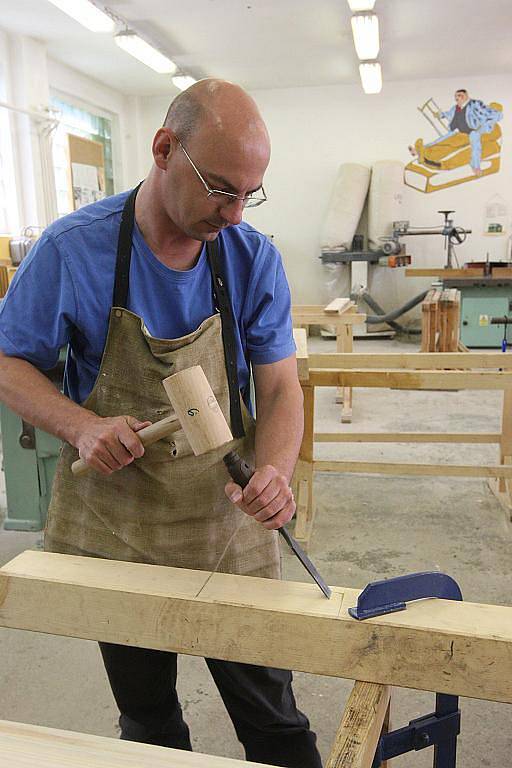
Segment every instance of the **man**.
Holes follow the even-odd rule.
[[[292,518],[295,506],[289,485],[302,434],[302,394],[298,383],[290,318],[290,297],[280,258],[268,239],[242,221],[243,207],[264,202],[263,176],[270,158],[269,136],[255,103],[240,87],[208,78],[176,97],[152,143],[154,163],[146,180],[136,190],[95,203],[50,225],[21,266],[0,311],[0,397],[28,421],[62,438],[65,442],[55,480],[44,545],[51,551],[212,570],[237,527],[220,567],[222,571],[278,578],[281,572],[276,530]],[[249,760],[308,768],[321,766],[307,718],[296,709],[289,672],[246,665],[206,660]],[[103,644],[100,649],[120,712],[121,738],[191,750],[189,735],[176,694],[176,654]],[[161,381],[170,373],[201,364],[237,439],[233,445],[247,458],[255,445],[256,472],[244,491],[227,480],[221,459],[225,449],[194,458],[184,438],[165,439],[144,450],[136,432],[171,412]],[[64,344],[68,346],[64,396],[57,392],[38,369],[51,368]],[[256,428],[246,407],[250,362],[253,366],[258,420]],[[80,478],[73,478],[69,467],[79,454],[95,470]]]
[[[483,134],[487,134],[491,132],[498,121],[502,119],[502,112],[484,104],[481,100],[470,99],[466,89],[459,89],[454,93],[455,103],[449,110],[437,113],[437,117],[448,119],[450,131],[431,143],[424,145],[420,138],[414,145],[409,146],[409,150],[413,156],[417,156],[420,162],[424,162],[424,150],[437,144],[459,133],[467,134],[471,147],[471,157],[470,164],[474,174],[478,177],[482,175],[481,165],[482,149],[481,139]]]

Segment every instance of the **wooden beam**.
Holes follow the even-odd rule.
[[[391,691],[390,687],[357,681],[354,686],[346,706],[341,724],[336,736],[331,753],[326,764],[326,768],[372,768],[373,761],[387,714]]]
[[[442,369],[512,369],[512,356],[501,353],[420,353],[340,353],[318,353],[308,355],[311,368],[354,369],[421,369],[427,370]]]
[[[293,328],[293,334],[294,340],[297,348],[296,353],[298,376],[300,381],[307,381],[309,374],[308,349],[307,342],[307,334],[305,329],[299,328]]]
[[[419,432],[375,433],[337,432],[333,433],[315,433],[314,442],[339,443],[440,443],[483,444],[493,444],[500,443],[501,433],[441,433],[431,432],[423,433]]]
[[[500,390],[512,387],[512,372],[476,371],[434,371],[346,370],[312,368],[310,362],[310,370],[309,383],[313,386],[348,386],[365,388],[381,388],[423,390]]]
[[[104,737],[13,722],[0,720],[0,765],[12,768],[27,768],[31,766],[41,768],[122,768],[191,768],[265,768],[264,764],[243,761],[222,757]]]
[[[360,591],[335,587],[328,601],[315,585],[215,573],[203,590],[207,573],[199,571],[29,551],[22,554],[0,569],[0,626],[177,652],[411,688],[512,703],[512,676],[509,669],[512,656],[512,608],[442,600],[422,600],[408,604],[406,611],[359,622],[349,616],[348,607],[355,605]]]
[[[355,461],[322,461],[314,460],[314,471],[327,472],[377,474],[404,476],[440,476],[463,477],[477,477],[490,478],[494,477],[512,479],[512,465],[479,466],[475,465],[451,465],[443,464],[439,465],[427,464],[373,462]]]

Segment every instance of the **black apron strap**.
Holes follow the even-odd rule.
[[[221,318],[222,336],[230,401],[230,414],[231,430],[235,438],[240,438],[245,436],[241,407],[238,374],[236,340],[234,326],[234,318],[227,284],[221,264],[218,242],[218,238],[206,244],[208,257],[212,274],[214,293]]]
[[[129,286],[129,277],[131,258],[131,254],[133,231],[135,219],[135,202],[137,194],[141,184],[133,189],[127,198],[123,209],[118,239],[114,287],[113,295],[112,306],[117,307],[127,308],[127,302]]]

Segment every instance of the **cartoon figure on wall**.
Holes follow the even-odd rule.
[[[438,138],[428,143],[419,138],[414,144],[409,146],[409,151],[415,159],[407,164],[404,170],[404,184],[423,192],[428,193],[477,179],[499,171],[502,133],[499,123],[503,116],[503,106],[493,101],[488,106],[482,100],[470,98],[467,89],[459,89],[454,93],[455,103],[449,110],[441,111],[434,99],[430,99],[418,109],[438,134]]]

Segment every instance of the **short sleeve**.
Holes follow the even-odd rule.
[[[0,349],[5,355],[22,358],[44,371],[57,364],[60,348],[69,342],[76,319],[76,298],[72,279],[64,258],[51,234],[43,233],[19,267],[5,297],[0,304]]]
[[[257,260],[253,267],[249,282],[244,315],[244,320],[249,358],[253,364],[269,364],[290,356],[296,349],[293,337],[290,291],[280,255],[269,241],[262,257]]]

